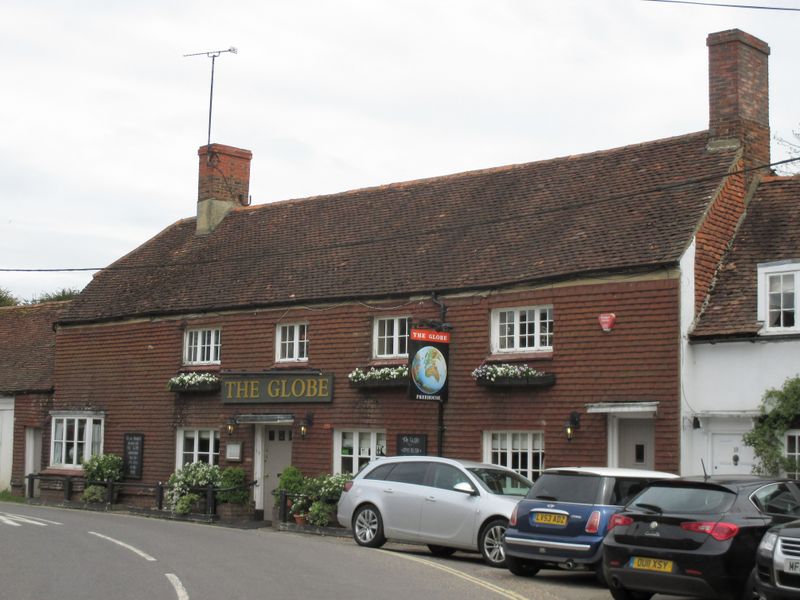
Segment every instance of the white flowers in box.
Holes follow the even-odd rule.
[[[472,376],[479,384],[505,386],[518,385],[552,385],[555,381],[555,375],[534,369],[525,364],[496,363],[498,364],[484,364],[472,371]]]
[[[167,385],[168,389],[172,391],[210,391],[219,389],[220,385],[220,378],[212,373],[186,372],[188,373],[182,373],[170,379]]]
[[[375,386],[388,385],[401,385],[407,381],[409,373],[406,365],[400,365],[402,366],[377,368],[373,367],[366,369],[356,368],[348,375],[349,381],[356,387],[367,387],[371,384],[375,384]]]

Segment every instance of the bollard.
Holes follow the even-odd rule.
[[[159,511],[163,510],[164,489],[163,482],[159,481],[156,487],[156,506]]]

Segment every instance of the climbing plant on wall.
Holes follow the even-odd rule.
[[[765,392],[760,405],[760,414],[753,429],[742,437],[745,444],[753,448],[757,460],[754,470],[758,474],[775,476],[785,472],[797,472],[800,468],[794,457],[786,458],[784,451],[784,435],[800,418],[800,376],[787,379],[781,389],[770,389]]]

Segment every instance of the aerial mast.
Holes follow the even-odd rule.
[[[212,58],[210,91],[208,125],[208,137],[207,144],[210,148],[211,142],[211,130],[212,116],[213,100],[214,82],[215,60],[218,57],[223,53],[228,52],[235,54],[237,53],[237,49],[232,46],[230,48],[223,50],[211,51],[188,54],[182,55],[185,57],[201,56],[203,55]]]

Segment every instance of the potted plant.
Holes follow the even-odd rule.
[[[121,480],[123,475],[123,459],[115,454],[93,455],[82,464],[86,485],[82,497],[83,501],[89,503],[114,502],[119,491],[113,488],[113,493],[109,496],[108,487]]]
[[[242,467],[228,467],[222,470],[218,485],[219,489],[216,493],[217,505],[217,514],[221,520],[229,521],[244,520],[251,520],[254,515],[254,506],[251,500],[246,474]]]

